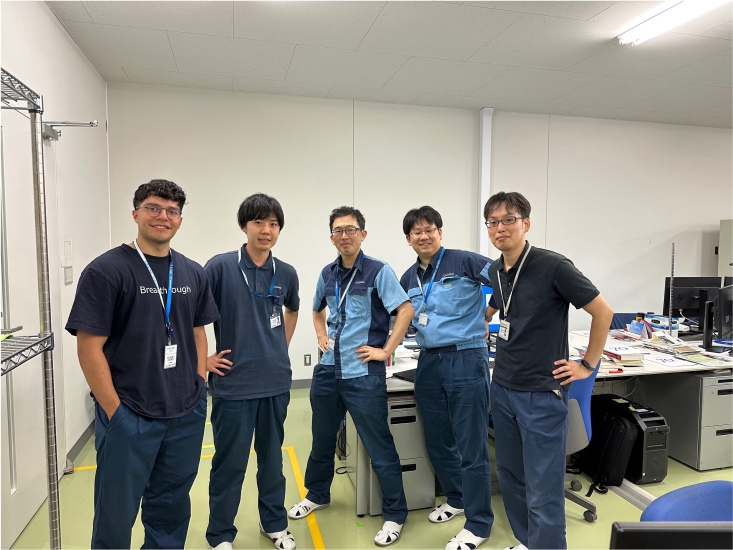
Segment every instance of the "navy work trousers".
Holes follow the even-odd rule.
[[[531,392],[510,389],[496,382],[492,382],[492,415],[495,433],[497,472],[507,515],[515,537],[529,549],[566,549],[564,487],[567,435],[567,391],[560,389],[560,397],[552,391]]]
[[[181,417],[170,419],[153,419],[141,416],[121,403],[110,421],[100,405],[95,405],[95,444],[97,455],[97,466],[94,489],[94,515],[91,548],[130,548],[132,531],[142,499],[142,521],[145,531],[144,548],[183,548],[187,534],[191,513],[189,492],[198,472],[206,415],[206,392],[194,410]]]
[[[429,456],[450,506],[464,509],[466,518],[464,527],[476,536],[489,537],[494,519],[491,503],[491,475],[488,448],[489,389],[488,352],[486,347],[456,350],[454,346],[424,350],[420,354],[415,381],[415,397],[423,419],[426,446]]]
[[[223,542],[234,542],[237,532],[234,522],[238,510],[253,437],[257,463],[258,506],[261,525],[266,532],[279,532],[287,529],[288,519],[284,505],[286,482],[283,472],[282,446],[284,438],[284,427],[290,396],[290,391],[271,397],[237,400],[229,400],[216,397],[212,399],[212,425],[215,449],[210,476],[209,495],[210,516],[206,534],[207,541],[213,547]]]
[[[372,462],[372,467],[378,479],[383,495],[382,509],[384,520],[404,524],[408,511],[403,487],[401,466],[392,435],[389,429],[386,381],[384,375],[368,375],[350,379],[336,379],[334,367],[318,364],[314,370],[310,393],[312,412],[312,450],[309,457],[305,477],[305,485],[308,490],[307,499],[318,504],[330,503],[330,489],[334,475],[336,439],[338,430],[347,410],[352,418],[357,431]],[[350,445],[354,453],[355,442]]]

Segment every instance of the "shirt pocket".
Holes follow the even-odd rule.
[[[361,317],[369,312],[369,287],[353,287],[349,292],[350,309],[355,316]]]
[[[437,281],[432,290],[435,295],[435,303],[432,296],[429,302],[433,305],[439,313],[451,314],[457,312],[456,308],[464,304],[466,300],[469,300],[472,293],[476,291],[474,285],[469,281],[457,276],[450,276]]]

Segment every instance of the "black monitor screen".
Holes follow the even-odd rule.
[[[704,303],[700,303],[701,290],[709,291],[709,296],[714,296],[717,292],[721,285],[721,277],[674,277],[673,307],[673,317],[679,314],[682,309],[682,315],[686,317],[701,318],[703,313]],[[665,278],[665,289],[664,298],[663,315],[669,315],[670,283],[670,277]]]
[[[719,298],[716,304],[716,309],[715,326],[718,334],[718,338],[733,338],[733,284],[720,289],[719,294]]]

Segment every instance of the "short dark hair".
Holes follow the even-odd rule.
[[[279,201],[272,197],[262,193],[256,193],[246,198],[241,204],[238,210],[237,217],[240,228],[244,228],[249,221],[266,219],[272,215],[276,217],[281,230],[284,226],[284,213]]]
[[[530,218],[531,206],[528,200],[521,194],[517,192],[500,192],[491,196],[488,200],[484,208],[484,217],[487,221],[490,214],[503,204],[507,210],[515,210],[522,218]]]
[[[421,221],[434,225],[439,229],[441,229],[443,224],[441,216],[438,211],[428,205],[408,211],[403,220],[403,230],[405,235],[409,235],[415,224]]]
[[[135,192],[133,199],[133,207],[137,210],[145,199],[151,196],[156,196],[165,199],[177,202],[181,211],[186,202],[186,195],[182,188],[173,182],[165,179],[152,179],[150,182],[140,185]]]
[[[365,230],[365,218],[361,212],[357,209],[349,206],[342,206],[332,210],[329,219],[329,230],[333,230],[333,224],[336,219],[341,217],[350,216],[354,217],[360,230]]]

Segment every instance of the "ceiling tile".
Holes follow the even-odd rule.
[[[309,82],[325,84],[367,88],[381,88],[409,58],[403,56],[330,48],[298,45],[293,56],[287,75],[287,81]]]
[[[83,2],[69,1],[52,1],[47,2],[60,21],[68,22],[86,22],[93,23],[92,19],[84,7]]]
[[[617,34],[627,29],[632,28],[657,13],[662,5],[666,3],[666,0],[660,1],[618,1],[612,6],[598,14],[591,19],[593,21],[610,25],[618,28]]]
[[[733,19],[733,8],[730,3],[726,3],[679,26],[671,30],[671,32],[695,35],[700,35],[717,27]]]
[[[711,121],[710,117],[703,117],[695,114],[673,113],[649,112],[640,116],[637,120],[645,122],[687,125],[704,126],[706,121]]]
[[[471,57],[469,61],[558,70],[564,70],[610,46],[616,37],[615,28],[599,23],[527,14],[507,30]]]
[[[179,71],[188,73],[211,74],[275,80],[284,80],[295,46],[291,44],[182,33],[168,32]]]
[[[416,105],[467,109],[474,110],[479,110],[486,107],[493,107],[501,101],[499,100],[493,100],[486,98],[467,97],[433,94],[423,94],[412,103]]]
[[[676,89],[684,85],[678,83],[616,77],[605,77],[584,87],[557,98],[554,102],[565,104],[572,104],[580,106],[593,106],[615,108],[623,108],[632,104]]]
[[[608,48],[570,67],[568,71],[636,78],[654,78],[730,48],[730,42],[718,39],[671,33],[665,33],[638,46],[626,45],[622,46],[616,41]]]
[[[234,2],[234,36],[244,38],[348,49],[356,49],[383,7],[385,2],[281,2]]]
[[[576,108],[576,105],[567,105],[556,103],[526,102],[524,101],[502,100],[496,106],[497,110],[502,111],[536,114],[561,115],[566,113]]]
[[[65,27],[93,64],[100,65],[175,71],[177,69],[169,41],[165,31],[72,22],[64,22]]]
[[[584,106],[565,113],[568,116],[577,116],[589,118],[595,118],[619,120],[634,120],[638,117],[646,113],[647,111],[627,109],[618,109],[598,107],[590,107]]]
[[[546,102],[586,85],[603,77],[595,75],[582,75],[578,73],[514,67],[498,77],[472,94],[476,96],[499,98],[527,101]]]
[[[519,19],[523,14],[513,12],[485,9],[461,5],[454,5],[435,2],[390,2],[383,10],[360,45],[359,50],[453,60],[466,60]]]
[[[733,79],[733,58],[732,51],[729,49],[718,54],[696,62],[658,77],[659,80],[724,87],[731,87]]]
[[[243,92],[275,94],[282,95],[290,95],[325,98],[328,95],[331,85],[278,81],[257,79],[241,78],[234,78],[234,90]]]
[[[730,117],[714,117],[710,118],[705,118],[703,121],[703,125],[709,127],[727,128],[730,129],[733,125],[733,119]]]
[[[695,113],[702,116],[720,117],[724,117],[729,118],[733,115],[733,105],[731,101],[712,107],[700,110]]]
[[[95,66],[95,67],[106,82],[107,81],[130,82],[129,78],[122,67],[114,67],[99,65]]]
[[[379,90],[338,86],[333,86],[328,95],[329,98],[340,99],[348,99],[362,101],[385,103],[389,103],[410,104],[422,94],[413,92],[407,92],[387,90]]]
[[[732,93],[731,88],[691,85],[687,85],[678,89],[629,105],[631,108],[644,110],[680,113],[692,113],[723,104],[731,101]]]
[[[232,82],[233,78],[230,76],[223,76],[183,73],[167,71],[157,71],[138,69],[126,69],[125,71],[129,77],[130,81],[136,83],[162,85],[182,87],[203,88],[225,90],[232,90]]]
[[[511,68],[505,66],[412,57],[383,87],[386,89],[448,95],[467,96]]]
[[[95,23],[111,25],[215,35],[232,37],[233,32],[233,9],[232,2],[209,1],[205,2],[191,1],[95,1],[83,3]]]
[[[733,38],[733,22],[730,21],[703,33],[703,36],[732,40]]]
[[[550,16],[583,20],[588,20],[612,6],[615,2],[585,1],[485,1],[467,1],[462,4],[516,12]]]

